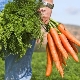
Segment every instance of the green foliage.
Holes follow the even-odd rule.
[[[53,64],[53,69],[51,75],[48,77],[45,76],[46,69],[46,65],[47,59],[46,61],[47,57],[46,59],[46,53],[44,52],[36,52],[33,54],[32,61],[32,74],[33,72],[32,79],[30,80],[80,80],[80,62],[76,63],[71,56],[70,59],[67,60],[67,66],[64,66],[64,78],[61,77],[55,66],[55,64]],[[80,60],[80,54],[78,54],[79,58]]]
[[[5,55],[12,54],[19,54],[19,57],[22,57],[25,53],[27,48],[30,47],[31,47],[30,40],[39,38],[41,39],[42,38],[41,33],[41,24],[40,26],[41,22],[40,20],[39,13],[37,11],[38,7],[39,9],[40,4],[41,3],[37,1],[36,3],[36,0],[13,0],[13,2],[8,2],[5,6],[4,10],[1,12],[0,13],[0,57],[4,57],[5,52],[7,54]]]
[[[32,58],[32,79],[30,80],[80,80],[80,62],[78,63],[75,62],[72,58],[68,59],[66,68],[64,65],[64,78],[61,78],[61,75],[60,77],[59,73],[55,67],[54,63],[53,66],[52,74],[48,77],[45,76],[46,66],[46,60],[47,62],[46,57],[46,53],[44,52],[34,52]],[[1,63],[0,68],[0,80],[4,80],[4,61],[1,60],[1,57],[0,60],[0,65]],[[80,58],[80,54],[78,54],[79,60]]]
[[[1,57],[0,59],[0,80],[4,80],[4,61],[2,61]]]

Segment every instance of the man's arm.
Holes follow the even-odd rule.
[[[54,6],[53,4],[53,0],[42,0],[43,4],[44,7],[41,7],[38,11],[40,12],[41,16],[41,18],[44,24],[48,24],[51,16],[52,10]]]
[[[43,1],[53,4],[53,0],[43,0]]]

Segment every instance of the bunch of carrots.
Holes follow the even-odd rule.
[[[57,22],[52,19],[50,19],[50,21],[48,25],[49,29],[47,35],[47,43],[46,47],[47,57],[47,63],[46,72],[46,76],[50,76],[50,75],[52,71],[53,62],[54,62],[56,67],[60,74],[63,79],[64,75],[63,66],[64,64],[66,67],[66,64],[67,66],[66,61],[69,57],[69,56],[73,56],[71,57],[77,62],[79,62],[78,55],[77,57],[78,51],[78,50],[76,46],[74,45],[80,46],[80,41],[75,38],[66,28],[64,25],[65,24],[59,23]]]

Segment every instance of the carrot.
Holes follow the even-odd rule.
[[[60,73],[60,74],[63,78],[63,73],[64,75],[63,71],[62,66],[61,68],[60,63],[58,55],[56,49],[56,47],[51,35],[50,34],[49,32],[47,35],[47,38],[49,47],[53,60],[55,63],[56,67]]]
[[[62,62],[66,67],[67,65],[62,55]]]
[[[62,58],[61,54],[59,50],[57,50],[57,51],[59,58],[60,64],[62,67]]]
[[[63,56],[67,59],[68,57],[68,55],[66,51],[61,43],[61,41],[56,30],[54,30],[56,29],[52,27],[51,29],[50,27],[50,33],[54,40],[57,47],[61,52]]]
[[[59,58],[61,66],[62,66],[63,63],[66,67],[67,66],[62,54],[61,53],[59,49],[57,51]]]
[[[80,46],[80,41],[75,38],[68,30],[66,30],[63,24],[59,24],[58,27],[59,30],[71,41],[77,45]]]
[[[55,25],[55,26],[59,26],[57,25],[62,24],[64,26],[61,26],[61,28],[67,30],[66,27],[61,23],[59,23],[51,19],[50,20],[52,22],[49,22]],[[74,43],[69,40],[68,40],[70,44],[76,53],[78,53],[78,49],[76,47]]]
[[[49,48],[48,43],[46,46],[47,58],[47,62],[46,75],[47,77],[50,76],[50,75],[52,71],[52,67],[53,61]]]
[[[76,62],[79,62],[78,58],[75,52],[69,43],[65,35],[64,34],[60,34],[59,37],[63,45],[67,52],[69,52],[69,53],[73,58]]]
[[[69,40],[68,40],[74,51],[78,54],[78,50],[74,43]]]

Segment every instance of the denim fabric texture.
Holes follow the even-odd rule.
[[[16,61],[17,55],[14,55],[10,54],[7,58],[6,56],[5,63],[5,80],[30,80],[32,75],[31,63],[33,50],[34,50],[35,40],[32,40],[31,42],[32,46],[30,49],[29,47],[26,53],[20,60]]]

